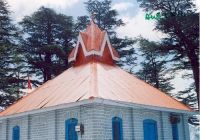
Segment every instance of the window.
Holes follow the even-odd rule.
[[[113,117],[112,120],[112,130],[113,140],[123,140],[123,136],[122,123],[122,119],[118,117]]]
[[[72,118],[67,120],[66,120],[65,124],[66,130],[66,134],[65,132],[66,136],[66,140],[78,140],[77,132],[75,131],[75,127],[78,123],[78,120],[74,118]]]
[[[178,136],[179,138],[178,133],[178,128],[177,123],[173,123],[175,124],[172,124],[172,132],[173,140],[179,140],[179,139]]]
[[[20,140],[20,127],[18,126],[17,126],[13,127],[13,129],[12,140]]]
[[[144,136],[144,140],[157,140],[158,139],[157,136],[157,122],[153,120],[149,119],[147,119],[143,121],[143,126]]]

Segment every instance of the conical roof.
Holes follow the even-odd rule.
[[[119,60],[119,56],[116,50],[111,46],[110,41],[108,35],[105,31],[101,31],[101,29],[95,24],[93,20],[92,19],[89,25],[86,30],[87,31],[81,32],[79,34],[78,41],[76,46],[71,52],[68,59],[70,63],[71,62],[74,62],[76,66],[77,65],[78,65],[86,63],[95,57],[95,59],[97,59],[102,62],[107,63],[113,63],[113,61],[117,61]]]
[[[156,107],[160,107],[170,109],[187,111],[191,111],[191,109],[167,95],[159,90],[140,80],[134,76],[124,71],[113,63],[119,58],[116,52],[109,42],[108,36],[106,38],[106,32],[102,32],[93,21],[84,33],[80,33],[79,38],[77,45],[71,53],[69,57],[70,62],[75,62],[73,66],[58,76],[44,84],[28,95],[24,97],[9,107],[4,111],[0,113],[0,116],[5,116],[28,111],[37,110],[43,108],[51,107],[68,103],[78,102],[84,100],[94,98],[98,98],[110,100],[115,101],[121,101],[140,105],[144,105]]]

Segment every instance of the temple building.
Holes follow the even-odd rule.
[[[50,80],[0,113],[0,140],[189,140],[189,133],[188,118],[195,113],[188,107],[155,88],[118,67],[115,62],[119,60],[119,55],[110,42],[107,32],[101,30],[92,19],[86,30],[79,33],[77,44],[71,52],[68,59],[72,66],[54,79]]]

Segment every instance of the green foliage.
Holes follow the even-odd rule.
[[[142,68],[136,74],[143,80],[155,87],[163,91],[163,92],[170,93],[170,91],[174,89],[172,83],[171,85],[171,80],[174,78],[167,68],[166,63],[166,57],[162,56],[157,50],[157,49],[159,46],[160,45],[155,42],[146,40],[147,39],[140,38],[139,40],[138,38],[140,48],[139,49],[140,53],[141,51],[141,56],[142,56],[144,60],[141,62],[141,66]]]
[[[156,29],[168,35],[162,41],[162,45],[160,45],[159,49],[161,53],[171,57],[170,61],[174,63],[173,71],[182,70],[192,70],[192,75],[194,80],[194,84],[192,84],[189,88],[174,95],[174,97],[193,108],[193,109],[198,110],[198,106],[200,105],[199,100],[199,15],[196,11],[195,7],[192,0],[167,0],[163,1],[157,0],[138,0],[140,6],[146,11],[158,11],[162,13],[162,18],[156,22]],[[199,125],[199,120],[194,116],[189,119],[189,123],[195,125]],[[188,74],[183,77],[192,77]]]
[[[79,33],[79,32],[86,29],[87,25],[89,24],[90,20],[88,16],[81,16],[77,17],[77,19],[75,25],[74,31],[76,34],[77,37]]]
[[[195,89],[194,84],[193,82],[190,86],[190,87],[183,91],[181,91],[175,96],[185,104],[190,106],[195,109],[197,109],[196,102],[197,102],[196,95],[194,89]]]
[[[14,102],[19,96],[19,86],[17,81],[19,81],[19,79],[16,75],[15,67],[16,63],[15,64],[16,57],[14,56],[18,55],[16,43],[17,37],[18,35],[16,27],[11,23],[11,20],[9,16],[10,14],[7,3],[3,0],[0,0],[0,105],[1,107],[5,107]]]
[[[90,0],[84,4],[86,4],[87,11],[92,15],[92,14],[96,14],[95,15],[96,22],[100,28],[106,30],[109,34],[110,35],[115,34],[115,32],[114,30],[118,27],[123,26],[124,24],[122,20],[117,18],[118,14],[116,10],[111,9],[111,1],[109,0],[97,1],[99,0]]]
[[[140,7],[141,7],[146,11],[160,11],[163,15],[161,19],[157,21],[156,25],[156,29],[168,35],[167,36],[167,37],[162,40],[162,45],[160,46],[160,50],[161,52],[171,56],[171,62],[174,62],[174,70],[187,69],[192,70],[193,74],[193,78],[195,83],[195,88],[197,96],[198,101],[199,99],[199,44],[199,15],[196,11],[195,7],[192,0],[167,0],[163,1],[157,0],[138,0],[139,4],[140,2]]]
[[[73,40],[75,36],[73,29],[74,26],[72,17],[61,14],[57,14],[53,9],[42,7],[30,16],[26,16],[20,23],[23,29],[24,37],[21,42],[22,47],[21,48],[22,53],[25,55],[29,68],[29,74],[36,74],[37,78],[42,78],[44,82],[59,74],[64,70],[68,68],[68,62],[67,57],[71,48],[73,44]]]

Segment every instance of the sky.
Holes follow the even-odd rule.
[[[154,21],[152,20],[145,20],[145,13],[140,9],[136,0],[113,0],[112,7],[112,8],[117,10],[119,13],[119,18],[122,18],[123,20],[126,24],[126,26],[117,29],[117,33],[118,32],[120,36],[136,37],[140,35],[141,35],[152,40],[158,40],[163,36],[162,34],[158,32],[153,30],[154,28]],[[84,3],[87,0],[7,0],[7,1],[10,6],[10,10],[12,11],[12,15],[17,22],[21,21],[24,16],[30,15],[40,7],[43,6],[52,8],[56,10],[57,12],[67,14],[65,15],[70,15],[75,17],[80,16],[87,14]]]
[[[112,3],[112,8],[117,10],[119,14],[119,18],[123,18],[122,19],[126,24],[126,25],[117,29],[116,30],[119,36],[123,36],[132,37],[130,38],[138,37],[139,35],[143,36],[143,37],[153,41],[158,41],[165,36],[165,35],[160,32],[154,30],[155,23],[154,20],[145,20],[145,12],[144,12],[140,9],[138,4],[136,0],[113,0]],[[10,5],[10,10],[12,11],[11,16],[14,20],[14,22],[18,22],[21,21],[24,16],[28,16],[30,15],[40,7],[43,6],[51,8],[53,8],[56,12],[61,13],[75,17],[84,15],[88,14],[86,11],[84,3],[87,0],[7,0],[9,7]],[[176,92],[184,89],[184,87],[188,87],[191,82],[191,80],[183,80],[180,75],[184,72],[178,72],[176,78],[172,81],[175,86],[174,94]],[[195,0],[194,2],[197,6],[198,11],[200,11],[200,0]]]
[[[126,36],[134,38],[140,35],[151,40],[158,41],[163,37],[165,36],[165,35],[155,30],[153,30],[154,28],[154,20],[145,20],[145,12],[144,12],[140,9],[138,4],[136,0],[113,0],[112,3],[112,8],[117,10],[119,14],[119,18],[122,18],[126,25],[117,29],[118,34],[121,36]],[[21,21],[24,16],[30,15],[40,7],[43,6],[52,8],[58,12],[61,13],[75,17],[80,16],[87,14],[84,3],[87,0],[7,0],[8,3],[12,12],[12,16],[16,22],[17,22]],[[198,0],[194,0],[198,8],[199,10],[200,8],[200,1]]]

